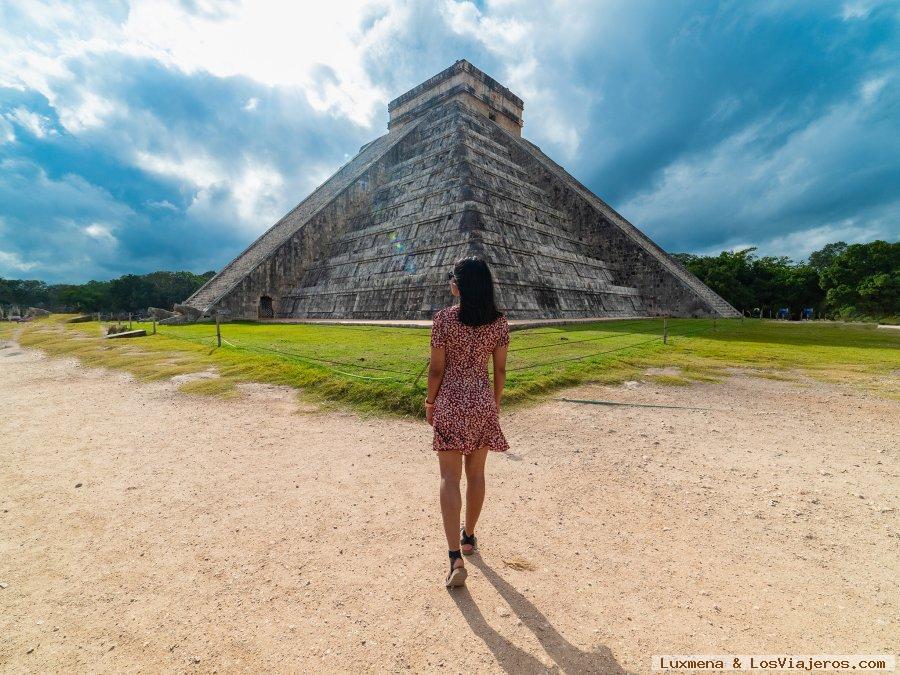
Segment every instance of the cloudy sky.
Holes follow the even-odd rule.
[[[900,2],[870,0],[610,1],[395,1],[306,3],[187,0],[76,2],[0,1],[0,276],[74,282],[163,269],[203,271],[222,266],[368,142],[386,131],[388,101],[463,57],[513,89],[525,102],[525,135],[669,251],[706,253],[754,245],[762,252],[800,259],[826,242],[900,238]]]

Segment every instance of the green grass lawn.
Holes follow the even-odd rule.
[[[504,403],[515,405],[537,400],[562,387],[587,381],[613,383],[640,378],[670,385],[719,380],[735,367],[763,376],[782,379],[804,374],[823,380],[844,382],[893,398],[900,398],[897,385],[900,362],[900,333],[868,325],[806,322],[680,320],[669,320],[669,344],[661,343],[662,320],[630,320],[527,329],[511,333]],[[102,340],[102,327],[96,323],[66,324],[61,316],[25,324],[0,323],[0,337],[15,337],[22,345],[44,349],[50,354],[75,356],[87,364],[127,370],[140,379],[161,379],[215,368],[220,377],[195,380],[181,385],[185,391],[198,394],[237,395],[237,383],[253,381],[291,386],[319,401],[346,403],[358,408],[396,414],[420,414],[428,374],[423,372],[429,353],[429,329],[326,325],[231,323],[222,324],[223,346],[217,348],[214,324],[159,326],[157,334],[135,339]],[[647,374],[647,368],[671,368],[665,373]],[[153,329],[149,324],[135,324],[135,328]]]

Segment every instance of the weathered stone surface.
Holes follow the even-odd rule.
[[[146,336],[147,334],[145,329],[138,329],[134,330],[128,330],[114,333],[110,333],[103,337],[107,339],[130,338]]]
[[[148,307],[148,313],[159,321],[163,319],[170,318],[177,315],[177,313],[163,309],[154,307]]]
[[[92,321],[96,319],[96,315],[82,315],[80,316],[73,317],[67,320],[68,323],[75,323],[88,322]]]
[[[33,307],[29,307],[26,311],[26,317],[39,318],[49,317],[51,313],[45,309]]]
[[[176,304],[173,308],[175,313],[187,316],[189,319],[194,320],[198,319],[202,316],[204,312],[193,306],[185,304]]]
[[[523,101],[501,84],[464,60],[459,60],[450,67],[388,103],[389,117],[388,129],[393,129],[420,117],[430,109],[454,100],[460,100],[476,112],[488,118],[516,136],[521,136]]]
[[[737,316],[737,312],[622,217],[528,141],[490,117],[491,112],[475,104],[472,93],[447,95],[456,80],[466,84],[477,70],[465,61],[431,79],[393,102],[391,132],[362,148],[360,153],[183,304],[198,313],[227,308],[235,318],[429,319],[437,309],[452,303],[445,273],[457,258],[477,254],[489,261],[495,277],[498,303],[511,319],[640,316],[665,313],[677,316]],[[516,97],[482,73],[479,86],[492,87],[497,99],[490,105],[515,107]]]

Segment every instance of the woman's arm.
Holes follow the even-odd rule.
[[[433,404],[440,388],[444,376],[445,366],[445,347],[431,347],[431,355],[428,370],[428,382],[426,402]],[[432,406],[426,406],[426,418],[429,424],[432,424],[433,410]]]
[[[507,353],[508,349],[508,344],[499,345],[492,351],[493,373],[493,381],[494,397],[499,411],[502,393],[505,382]]]

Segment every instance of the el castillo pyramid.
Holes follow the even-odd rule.
[[[459,257],[478,254],[488,261],[495,277],[498,306],[512,319],[649,316],[738,316],[738,312],[533,144],[521,137],[523,102],[508,89],[463,59],[390,102],[388,133],[363,146],[356,155],[176,309],[195,318],[220,309],[237,318],[430,319],[435,311],[452,303],[446,273]]]

